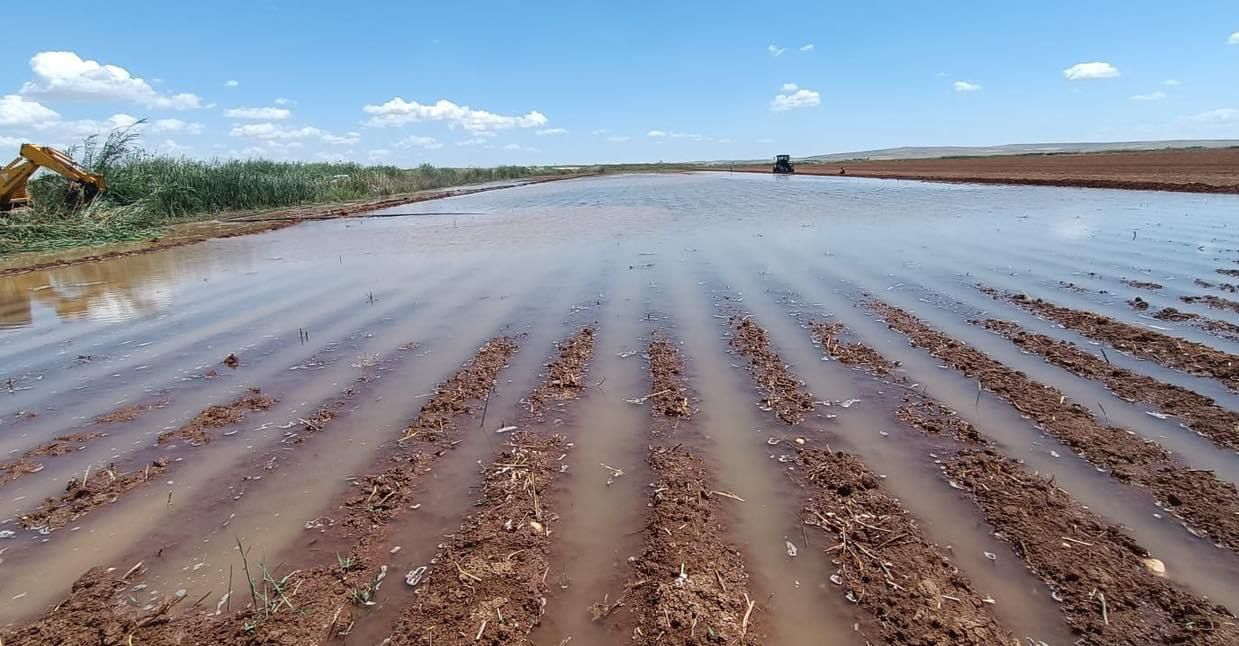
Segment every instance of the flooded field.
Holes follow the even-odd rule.
[[[1239,643],[1239,269],[1239,197],[1224,195],[721,173],[579,178],[397,206],[367,217],[317,221],[264,233],[0,278],[0,640],[5,644],[87,643],[612,644],[1060,644]]]

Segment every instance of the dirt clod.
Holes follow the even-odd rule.
[[[806,419],[806,414],[814,409],[814,399],[802,383],[792,375],[781,358],[772,348],[766,331],[751,318],[735,316],[730,321],[733,332],[731,344],[740,355],[748,359],[753,378],[763,395],[760,405],[764,408],[772,410],[780,420],[788,424],[798,424]]]
[[[166,431],[158,436],[158,443],[163,445],[178,439],[186,440],[192,445],[204,445],[211,441],[210,436],[206,433],[207,429],[219,429],[239,422],[244,418],[247,411],[252,412],[266,410],[276,403],[274,399],[264,396],[259,388],[250,388],[245,395],[225,405],[211,405],[204,409],[190,421],[173,431]]]

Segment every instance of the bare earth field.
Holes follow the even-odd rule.
[[[1239,644],[1239,417],[1238,196],[1213,194],[879,180],[843,177],[708,173],[609,176],[530,184],[323,218],[295,216],[296,226],[0,276],[0,645],[261,644],[540,645]],[[1224,182],[1227,172],[1182,171],[1174,180]]]
[[[958,182],[1068,186],[1218,193],[1239,193],[1239,149],[1212,149],[1046,155],[1030,155],[876,161],[854,161],[824,164],[798,164],[797,173],[819,175],[838,175],[841,167],[848,175],[894,179],[911,179]],[[735,169],[756,172],[770,172],[769,166]]]

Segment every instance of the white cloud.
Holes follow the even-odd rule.
[[[786,50],[786,48],[780,48],[773,44],[768,45],[768,52],[773,56],[777,57],[782,55]]]
[[[264,121],[281,120],[287,119],[292,115],[291,111],[285,108],[275,107],[239,107],[226,110],[224,114],[227,118]]]
[[[456,142],[456,146],[479,146],[487,144],[488,140],[484,138],[478,137],[473,137],[468,139],[467,139]]]
[[[0,135],[0,146],[8,148],[11,147],[17,147],[24,143],[28,143],[26,139],[19,137],[11,137]]]
[[[568,130],[561,128],[550,128],[548,129],[543,129],[537,130],[535,134],[539,136],[560,135],[568,134]]]
[[[809,52],[815,50],[815,45],[811,43],[803,45],[798,49],[802,52]]]
[[[189,150],[189,147],[182,145],[171,139],[165,139],[157,146],[157,150],[163,154],[174,155],[179,155],[184,153]]]
[[[170,132],[181,133],[189,135],[196,135],[201,133],[203,129],[202,124],[198,123],[187,122],[177,119],[159,119],[150,123],[150,128],[151,132]]]
[[[1134,101],[1140,101],[1145,102],[1158,101],[1166,98],[1167,94],[1162,91],[1153,91],[1153,92],[1145,94],[1131,96],[1130,99]]]
[[[234,88],[239,86],[239,81],[235,80],[227,80],[224,84],[225,87]]]
[[[792,82],[783,85],[783,91],[775,96],[770,105],[770,111],[785,111],[795,109],[812,107],[820,105],[820,93],[809,89],[801,88]],[[794,91],[787,88],[796,87]]]
[[[524,146],[514,143],[513,143],[502,146],[502,150],[511,151],[519,151],[536,153],[537,152],[542,152],[537,148]]]
[[[1230,45],[1239,45],[1239,31],[1238,31],[1231,34],[1226,42]]]
[[[33,126],[58,121],[60,116],[57,112],[35,101],[30,100],[18,95],[7,95],[0,97],[0,126]]]
[[[1165,81],[1164,80],[1163,85],[1172,87],[1181,85],[1181,81],[1173,79],[1169,79]]]
[[[762,138],[756,140],[756,143],[763,144],[767,144],[774,143],[775,140],[771,138]]]
[[[591,130],[591,134],[596,136],[606,134],[610,132],[610,130],[605,128],[600,129]]]
[[[628,136],[622,136],[615,135],[607,137],[607,141],[614,142],[624,142],[628,141],[632,138]]]
[[[325,133],[321,135],[321,141],[328,144],[337,145],[352,145],[358,143],[361,137],[360,133],[356,132],[349,132],[342,135],[336,135],[329,133]]]
[[[285,106],[293,104],[291,100],[283,97],[279,97],[274,99],[273,103],[279,106]]]
[[[266,140],[284,140],[320,137],[326,133],[317,128],[312,127],[292,128],[287,128],[278,124],[268,122],[263,123],[238,125],[233,127],[229,134],[235,137],[242,137]]]
[[[981,90],[982,86],[980,85],[961,80],[956,80],[953,84],[954,91],[960,93],[966,93],[975,92]]]
[[[443,144],[433,137],[417,136],[411,136],[399,141],[394,146],[405,149],[412,148],[435,149],[442,148]]]
[[[413,101],[406,101],[400,97],[396,97],[380,105],[365,105],[363,110],[372,116],[365,124],[373,127],[398,126],[413,122],[426,121],[445,121],[454,127],[458,126],[471,131],[482,131],[515,128],[541,127],[547,124],[548,120],[546,116],[536,111],[531,111],[524,115],[502,115],[482,110],[477,110],[442,99],[431,105],[426,105]]]
[[[1239,109],[1231,108],[1219,108],[1187,117],[1186,119],[1193,122],[1209,124],[1222,124],[1239,123]]]
[[[49,51],[36,54],[29,62],[37,80],[26,82],[20,91],[24,95],[52,99],[86,101],[120,101],[131,102],[149,108],[175,109],[179,110],[203,107],[198,96],[189,93],[169,94],[160,93],[142,78],[132,76],[126,69],[80,58],[75,52]]]
[[[387,149],[376,149],[369,151],[368,156],[371,160],[377,160],[382,159],[388,157],[391,153],[391,151]]]
[[[666,137],[667,133],[664,131],[658,130],[651,130],[647,133],[647,137],[655,138],[659,138]]]
[[[1113,78],[1120,76],[1119,70],[1108,62],[1088,62],[1084,63],[1078,63],[1062,71],[1064,76],[1067,80],[1083,80]]]

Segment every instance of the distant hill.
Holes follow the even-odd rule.
[[[991,146],[943,146],[903,147],[824,154],[793,158],[802,163],[825,163],[868,159],[876,160],[918,159],[952,157],[1042,154],[1085,153],[1115,151],[1130,151],[1193,148],[1216,148],[1239,147],[1239,140],[1179,140],[1108,142],[1011,144]],[[768,163],[769,159],[742,161],[715,161],[708,164],[727,164]]]

